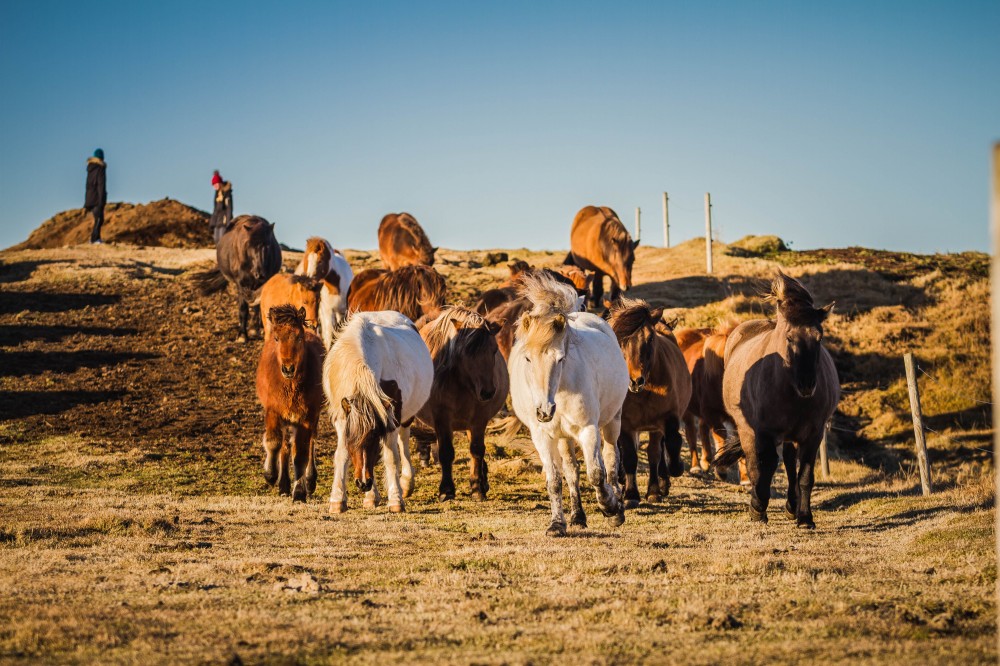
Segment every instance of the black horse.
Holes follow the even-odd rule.
[[[262,323],[258,302],[260,290],[268,279],[280,271],[282,263],[281,249],[274,234],[273,224],[258,216],[242,215],[230,222],[217,246],[217,268],[195,274],[194,279],[203,295],[208,295],[225,289],[230,282],[236,287],[239,304],[239,343],[248,340],[248,322],[251,305],[254,311],[254,335],[259,335]]]

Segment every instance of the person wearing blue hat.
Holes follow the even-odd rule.
[[[106,180],[106,165],[104,161],[104,151],[99,147],[87,162],[87,173],[85,202],[84,209],[93,213],[94,221],[90,243],[95,244],[101,244],[101,229],[104,219],[104,209],[107,201]]]

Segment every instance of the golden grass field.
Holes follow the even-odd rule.
[[[715,277],[703,276],[704,246],[693,241],[670,250],[639,247],[633,295],[667,306],[688,326],[768,314],[756,294],[779,266],[804,280],[820,302],[838,301],[826,331],[845,392],[831,435],[832,479],[819,481],[813,498],[817,531],[799,531],[774,500],[768,526],[748,521],[746,494],[736,485],[687,475],[676,480],[667,501],[628,512],[624,526],[612,530],[597,511],[592,489],[583,498],[591,526],[561,539],[546,538],[548,499],[530,440],[488,438],[490,500],[437,502],[438,471],[417,465],[416,489],[404,515],[362,510],[356,493],[345,515],[327,514],[333,429],[323,423],[318,447],[319,489],[307,505],[293,505],[264,484],[260,475],[262,418],[252,386],[260,342],[236,345],[233,296],[197,297],[186,274],[212,264],[214,251],[110,246],[0,252],[0,663],[387,663],[523,664],[736,663],[996,663],[994,491],[991,460],[988,291],[985,255],[914,256],[858,250],[737,258],[718,248]],[[919,360],[936,494],[919,496],[901,355],[911,349]],[[467,302],[505,277],[506,266],[478,267],[486,251],[438,254],[456,302]],[[565,252],[505,251],[540,266],[560,263]],[[456,483],[463,485],[468,444],[457,441]],[[348,252],[356,269],[378,263],[368,252]],[[773,495],[783,497],[785,476],[779,470]]]

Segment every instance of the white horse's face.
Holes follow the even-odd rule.
[[[522,349],[524,362],[523,367],[525,378],[534,407],[537,420],[542,423],[550,422],[554,417],[557,407],[555,397],[561,383],[564,362],[566,357],[567,337],[564,317],[557,326],[556,334],[547,345],[534,345],[526,344]],[[526,328],[535,324],[525,319],[521,324]]]

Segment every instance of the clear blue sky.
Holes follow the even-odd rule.
[[[82,206],[86,159],[98,145],[107,152],[110,201],[143,202],[168,196],[209,210],[213,167],[234,183],[236,213],[259,213],[277,224],[278,239],[296,247],[317,233],[341,247],[375,248],[377,223],[384,213],[408,210],[420,220],[436,245],[457,248],[519,247],[566,248],[571,217],[585,203],[611,205],[631,229],[635,206],[643,207],[644,242],[660,245],[660,192],[669,191],[674,242],[703,234],[703,193],[712,192],[714,221],[724,241],[750,233],[776,233],[800,248],[856,245],[927,252],[988,248],[989,162],[992,142],[1000,138],[1000,2],[534,2],[431,2],[277,3],[4,2],[0,5],[0,248],[16,243],[55,211]]]

